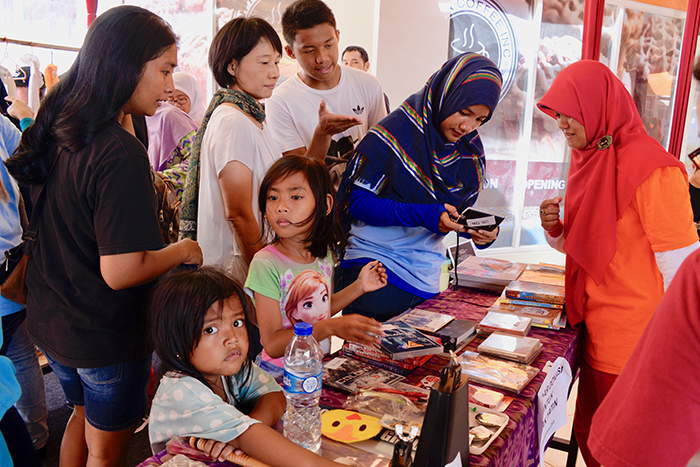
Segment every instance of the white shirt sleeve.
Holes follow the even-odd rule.
[[[654,253],[659,270],[663,276],[664,286],[664,290],[667,290],[674,276],[685,259],[694,251],[700,248],[700,243],[696,242],[686,247],[669,251],[657,252]]]
[[[562,233],[557,237],[553,237],[545,230],[545,238],[547,242],[551,247],[560,252],[566,254],[563,248],[565,241],[564,233],[562,228]]]

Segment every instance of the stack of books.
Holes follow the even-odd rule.
[[[529,366],[541,351],[543,346],[539,339],[526,337],[521,337],[496,333],[493,333],[481,343],[478,348],[479,354],[484,354],[525,364]]]
[[[343,356],[352,358],[388,371],[404,376],[411,372],[411,371],[427,362],[433,355],[427,355],[416,357],[412,357],[401,360],[391,358],[376,347],[353,342],[346,341],[341,348],[339,353]]]
[[[473,256],[469,256],[463,261],[450,273],[453,279],[456,277],[459,286],[469,287],[483,289],[500,292],[512,281],[516,280],[521,273],[525,270],[527,264],[491,258]]]
[[[530,330],[532,323],[532,318],[513,314],[493,311],[489,311],[485,317],[481,320],[477,326],[477,330],[479,334],[489,334],[496,332],[521,336],[527,336]]]
[[[443,346],[444,352],[453,351],[458,352],[476,337],[476,321],[457,319],[448,315],[427,310],[415,309],[409,309],[401,314],[388,320],[387,322],[401,322],[407,324],[428,335],[439,339]]]
[[[566,317],[564,311],[564,271],[562,267],[544,264],[535,265],[530,263],[518,279],[507,285],[500,298],[489,310],[522,316],[531,317],[533,326],[551,329],[560,329],[566,326]]]
[[[382,324],[382,330],[384,334],[380,341],[379,347],[382,352],[392,359],[397,360],[428,355],[434,355],[443,351],[443,345],[435,339],[422,333],[411,326],[400,321],[386,322]]]
[[[382,325],[384,335],[378,347],[352,342],[344,342],[339,354],[404,376],[427,361],[434,355],[443,352],[445,348],[450,342],[455,345],[473,339],[476,335],[475,329],[476,323],[471,321],[457,320],[452,316],[427,310],[415,309],[409,309],[402,314],[392,318]],[[467,323],[466,330],[463,323]]]

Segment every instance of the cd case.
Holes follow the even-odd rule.
[[[323,384],[338,389],[348,392],[352,394],[363,388],[372,387],[382,384],[391,385],[405,378],[404,377],[351,358],[337,357],[323,364]]]
[[[470,351],[466,351],[459,356],[457,360],[462,365],[462,372],[469,377],[471,382],[478,383],[519,394],[539,372],[539,369],[531,366],[509,361],[493,358]]]
[[[484,334],[489,334],[493,332],[498,332],[521,336],[526,336],[530,330],[532,322],[532,318],[494,311],[488,311],[487,315],[481,320],[477,327],[479,333]]]
[[[478,352],[501,358],[503,358],[521,363],[530,364],[541,351],[543,346],[538,338],[520,337],[498,333],[494,332],[478,346]]]
[[[475,229],[493,231],[504,219],[503,217],[481,211],[479,211],[469,207],[463,211],[457,221],[459,223],[471,229]]]
[[[388,320],[390,322],[395,322],[400,321],[413,327],[418,330],[423,332],[434,333],[455,319],[450,315],[422,309],[410,308],[399,315]]]

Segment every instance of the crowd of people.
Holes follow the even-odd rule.
[[[294,322],[314,323],[313,335],[329,353],[331,336],[367,344],[378,343],[382,322],[438,294],[448,232],[470,238],[478,248],[489,248],[500,232],[470,229],[458,222],[459,213],[477,202],[487,161],[478,128],[489,121],[501,97],[502,77],[497,65],[484,56],[468,52],[447,60],[425,84],[392,112],[363,47],[350,46],[339,56],[339,33],[333,13],[321,0],[296,0],[282,14],[283,42],[270,24],[258,17],[238,17],[225,24],[212,39],[207,62],[219,88],[208,103],[196,78],[177,69],[176,35],[164,20],[143,8],[123,5],[106,11],[91,24],[75,63],[44,97],[36,115],[18,100],[7,109],[16,122],[0,117],[0,249],[16,246],[33,218],[36,236],[26,274],[27,306],[0,297],[4,344],[0,350],[1,422],[0,462],[10,459],[17,465],[37,466],[48,435],[43,385],[34,345],[46,356],[74,410],[62,435],[61,466],[125,465],[130,437],[148,414],[151,448],[158,453],[175,434],[205,438],[205,452],[221,460],[239,448],[272,466],[339,465],[295,445],[273,429],[286,407],[279,383]],[[697,254],[698,242],[684,166],[647,133],[629,93],[606,65],[582,60],[561,71],[537,106],[556,121],[572,151],[567,197],[543,200],[539,215],[549,244],[566,254],[567,319],[582,332],[582,356],[574,430],[587,466],[647,465],[643,460],[659,456],[665,433],[648,430],[649,440],[630,435],[629,428],[641,424],[661,382],[672,417],[683,418],[696,400],[682,397],[681,369],[665,360],[695,351],[674,337],[680,327],[693,344],[697,339]],[[171,180],[182,203],[178,241],[166,245],[160,232],[153,177]],[[298,62],[300,71],[277,87],[283,52]],[[676,451],[670,465],[683,465],[700,447],[698,441]],[[159,385],[151,401],[146,390],[153,370]],[[671,342],[680,347],[672,352],[650,352]]]

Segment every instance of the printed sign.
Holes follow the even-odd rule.
[[[567,404],[568,392],[572,379],[571,369],[567,361],[563,357],[559,357],[553,363],[538,393],[537,401],[538,407],[537,425],[539,436],[540,467],[544,467],[544,451],[547,444],[550,439],[558,429],[567,423]]]
[[[506,95],[515,78],[515,74],[518,63],[518,54],[517,37],[504,9],[495,0],[452,0],[450,6],[451,10],[450,25],[450,47],[449,54],[450,58],[466,52],[474,52],[482,55],[490,59],[497,64],[503,76],[503,85],[501,95],[501,99]]]

